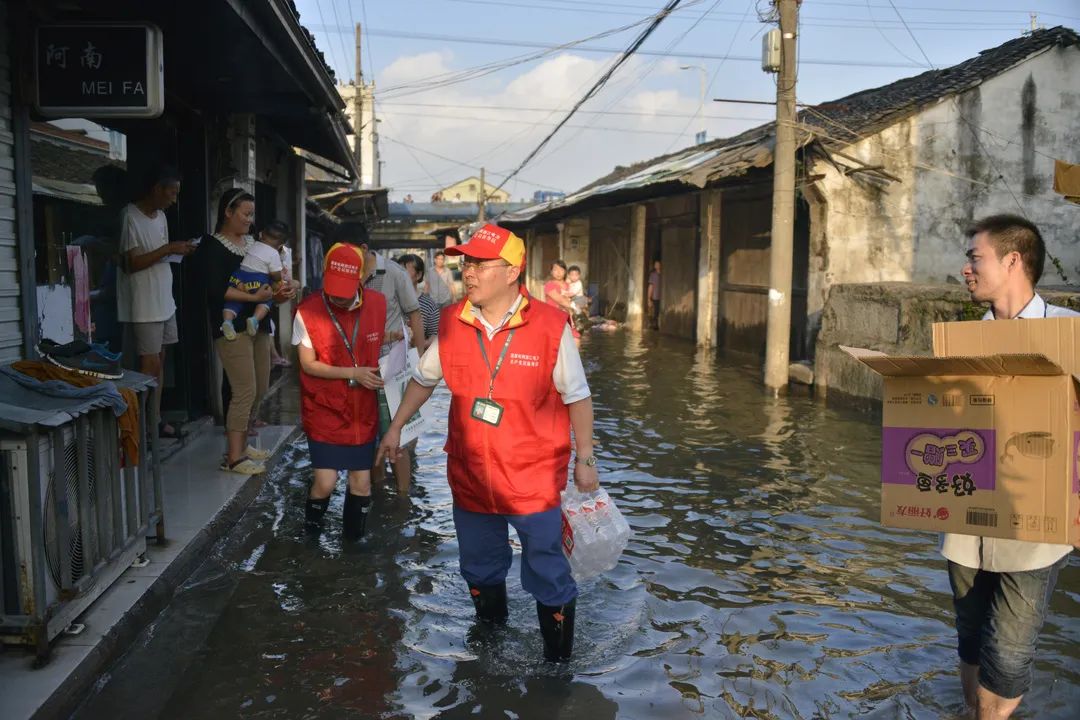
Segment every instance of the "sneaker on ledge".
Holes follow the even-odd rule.
[[[44,352],[45,360],[56,366],[91,377],[112,380],[121,379],[124,373],[118,358],[106,356],[95,348],[83,343],[85,349],[81,352],[69,352],[64,345],[53,352]]]

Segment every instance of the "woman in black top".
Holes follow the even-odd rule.
[[[259,331],[254,337],[241,332],[233,341],[225,340],[216,322],[211,322],[215,348],[229,382],[231,395],[225,423],[228,439],[228,452],[221,469],[248,475],[262,473],[265,469],[261,461],[266,459],[268,453],[248,446],[247,442],[250,422],[268,388],[270,367],[270,320],[268,315],[259,326]],[[198,250],[200,270],[205,282],[208,313],[211,319],[220,318],[225,300],[244,303],[244,308],[234,321],[242,325],[252,313],[257,304],[273,299],[281,303],[291,298],[294,290],[285,286],[276,297],[268,286],[250,294],[230,286],[230,277],[239,267],[248,249],[254,241],[249,233],[254,217],[254,197],[243,189],[231,188],[223,194],[219,203],[216,229],[213,234],[204,236]]]

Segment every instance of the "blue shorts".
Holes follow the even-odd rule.
[[[270,274],[252,271],[239,267],[234,272],[229,280],[229,286],[250,294],[256,293],[263,285],[269,285],[271,281]],[[240,316],[250,303],[227,301],[223,304],[223,310],[230,311],[236,316]],[[261,303],[266,309],[271,309],[272,303]]]
[[[1031,688],[1032,668],[1038,635],[1044,623],[1050,598],[1060,571],[1069,560],[1066,556],[1049,567],[1031,571],[999,573],[969,568],[950,561],[948,565],[949,579],[953,591],[958,639],[958,653],[962,662],[979,667],[979,682],[986,689],[1003,698],[1018,698]]]
[[[312,467],[318,469],[327,469],[353,471],[370,471],[373,464],[375,449],[375,441],[360,445],[338,445],[316,441],[309,438],[308,442],[309,454]]]
[[[501,515],[470,512],[455,505],[452,513],[458,538],[461,575],[472,585],[496,585],[504,582],[512,564],[513,553],[509,543],[508,526],[513,525],[521,541],[522,548],[521,567],[522,587],[544,605],[555,607],[564,605],[577,597],[577,587],[572,577],[569,563],[562,550],[562,515],[559,507],[543,512],[525,515]]]

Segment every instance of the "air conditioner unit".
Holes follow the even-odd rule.
[[[146,550],[146,503],[138,467],[121,468],[116,421],[109,410],[97,410],[49,432],[0,440],[0,578],[2,582],[0,635],[4,641],[37,646],[39,655],[47,652],[48,643],[73,622],[103,592]]]

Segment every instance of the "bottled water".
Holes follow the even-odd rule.
[[[603,487],[593,493],[580,493],[570,484],[562,494],[563,549],[570,563],[572,572],[576,580],[584,580],[614,568],[627,544],[630,532],[629,525]]]

